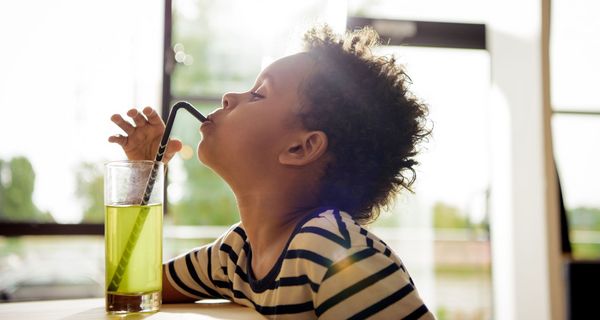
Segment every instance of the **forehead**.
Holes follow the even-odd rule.
[[[259,76],[259,80],[262,79],[271,82],[270,85],[278,90],[296,90],[303,79],[309,75],[314,66],[314,62],[305,52],[293,55],[284,57],[275,61],[261,72]]]

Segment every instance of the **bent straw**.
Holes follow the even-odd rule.
[[[176,114],[179,109],[183,108],[189,112],[202,123],[208,120],[190,104],[184,101],[180,101],[175,104],[170,111],[165,129],[155,159],[145,190],[144,195],[140,204],[142,207],[137,217],[115,272],[108,287],[108,291],[114,292],[118,290],[123,276],[137,242],[146,219],[149,212],[149,207],[147,207],[154,185],[158,171],[159,164],[162,159],[168,143],[170,134]]]

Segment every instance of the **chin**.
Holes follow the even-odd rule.
[[[199,161],[204,164],[207,165],[206,156],[204,151],[202,150],[201,143],[200,143],[197,149],[197,156]]]
[[[198,146],[197,151],[197,155],[199,162],[210,168],[212,168],[211,154],[208,149],[206,145],[204,145],[202,141],[201,141]]]

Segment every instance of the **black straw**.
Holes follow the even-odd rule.
[[[207,121],[207,118],[198,111],[189,103],[184,101],[178,102],[172,107],[168,117],[164,133],[163,134],[158,151],[156,156],[155,161],[162,161],[163,155],[167,145],[172,127],[174,123],[176,113],[179,109],[183,108],[190,113],[201,122]]]

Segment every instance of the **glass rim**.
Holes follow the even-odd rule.
[[[107,167],[111,166],[118,167],[127,167],[135,165],[152,165],[153,167],[157,162],[159,166],[164,166],[164,164],[162,161],[148,160],[115,160],[113,161],[109,161],[104,163],[104,166]]]

